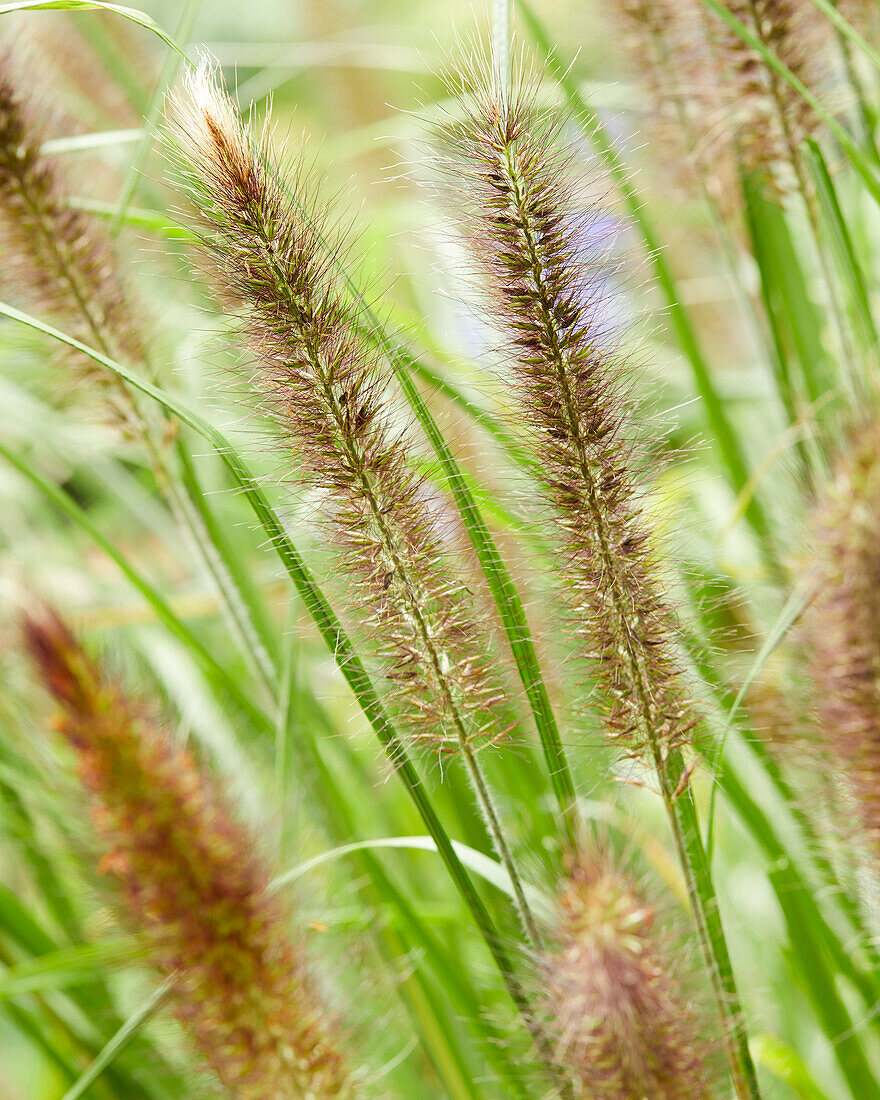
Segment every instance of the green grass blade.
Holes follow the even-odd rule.
[[[437,852],[437,846],[433,839],[427,836],[395,836],[350,843],[323,853],[295,867],[275,878],[270,885],[273,890],[278,889],[295,881],[312,870],[347,854],[358,851],[384,849],[405,849]],[[514,890],[506,870],[498,861],[457,841],[453,841],[453,846],[459,858],[465,867],[510,897],[514,897]],[[552,900],[535,886],[525,883],[525,888],[531,908],[546,918],[551,918],[553,910]]]
[[[135,960],[142,954],[136,941],[131,939],[66,947],[26,960],[11,967],[0,978],[0,1002],[27,993],[42,992],[95,981],[96,972],[102,968],[115,966]]]
[[[88,1068],[65,1093],[62,1100],[78,1100],[85,1092],[112,1064],[131,1042],[137,1034],[164,1006],[172,993],[173,976],[157,989],[125,1022],[98,1054]]]
[[[100,9],[120,16],[152,32],[188,63],[186,56],[176,42],[150,17],[138,9],[92,0],[19,0],[19,2],[0,4],[0,15],[26,10],[51,10],[84,11]]]
[[[825,218],[825,224],[831,237],[834,253],[849,297],[850,307],[863,348],[876,356],[880,342],[871,307],[866,275],[856,253],[851,233],[845,219],[834,182],[821,149],[816,140],[808,139],[806,145],[810,155],[809,161],[817,191]]]
[[[797,1054],[791,1047],[776,1036],[765,1033],[754,1038],[751,1044],[756,1063],[765,1067],[779,1080],[785,1083],[799,1100],[832,1100],[815,1083],[807,1068]]]

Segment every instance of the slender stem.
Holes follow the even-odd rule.
[[[533,947],[540,950],[542,946],[542,938],[533,914],[526,899],[522,882],[516,870],[516,865],[506,839],[494,802],[493,796],[471,745],[464,741],[460,748],[478,803],[484,815],[489,832],[500,859],[511,878],[511,882],[521,920]]]
[[[710,869],[702,842],[696,810],[680,750],[673,750],[664,760],[661,748],[655,742],[652,746],[656,771],[660,782],[661,793],[667,808],[675,845],[683,871],[693,916],[723,1027],[724,1042],[736,1093],[740,1100],[759,1100],[760,1096],[756,1073],[749,1049],[747,1034]]]
[[[492,31],[493,75],[498,93],[505,96],[509,89],[510,77],[511,0],[493,0],[492,13]]]

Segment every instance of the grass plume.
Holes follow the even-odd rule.
[[[694,720],[680,681],[672,646],[677,624],[662,595],[647,529],[639,515],[619,365],[606,349],[606,335],[590,297],[591,280],[583,247],[590,220],[569,207],[566,198],[566,165],[553,146],[557,126],[531,104],[531,89],[523,82],[506,101],[477,91],[463,122],[451,126],[446,135],[464,185],[455,195],[464,211],[464,231],[489,289],[492,314],[505,336],[533,451],[562,526],[571,595],[586,654],[593,660],[609,705],[608,729],[633,754],[654,748],[661,755],[687,742]]]
[[[110,356],[136,362],[143,358],[143,348],[124,288],[111,242],[86,214],[69,205],[70,189],[59,160],[40,151],[46,136],[37,119],[30,82],[13,59],[9,44],[0,45],[0,224],[9,252],[17,258],[13,278],[18,290],[25,289],[31,301],[46,312],[65,321],[72,335]]]
[[[847,456],[839,462],[835,473],[813,515],[817,549],[811,561],[816,595],[805,621],[804,635],[809,646],[820,729],[832,759],[839,761],[856,797],[873,854],[880,855],[880,433],[874,426],[858,434]]]
[[[702,1057],[694,1019],[671,977],[654,924],[654,909],[627,878],[599,855],[577,860],[560,894],[557,936],[554,949],[542,956],[540,971],[548,1015],[557,1029],[558,1061],[569,1069],[577,1096],[592,1100],[700,1100],[712,1095],[709,1068]]]
[[[221,292],[243,304],[242,321],[256,355],[259,379],[276,397],[280,421],[301,459],[304,479],[323,494],[334,537],[342,551],[360,603],[369,609],[388,675],[396,687],[402,713],[414,738],[441,748],[455,748],[498,735],[491,709],[501,698],[488,664],[488,641],[478,627],[463,582],[448,568],[435,518],[412,466],[405,437],[393,427],[386,398],[387,370],[358,328],[356,311],[345,302],[335,281],[330,237],[306,189],[296,178],[285,180],[270,148],[269,128],[255,141],[207,60],[172,100],[171,111],[185,181],[196,205]]]
[[[265,893],[270,877],[254,851],[254,841],[231,816],[217,790],[186,751],[175,748],[143,711],[103,674],[56,615],[46,610],[27,616],[24,626],[27,647],[42,681],[59,706],[56,728],[76,752],[80,778],[90,797],[96,828],[106,847],[100,867],[120,881],[131,923],[147,937],[150,961],[160,973],[174,977],[174,1011],[203,1057],[232,1094],[245,1100],[275,1100],[350,1096],[347,1067],[326,1036],[327,1014],[307,976],[305,964],[286,933],[283,910]]]

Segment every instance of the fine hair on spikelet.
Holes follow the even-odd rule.
[[[585,656],[592,660],[608,707],[607,728],[618,743],[634,755],[647,751],[661,762],[670,750],[687,742],[695,721],[674,654],[678,621],[665,599],[648,529],[640,514],[635,480],[631,417],[619,357],[608,348],[608,327],[593,289],[587,244],[590,216],[571,203],[569,163],[557,140],[564,120],[536,107],[531,78],[523,74],[508,94],[500,94],[477,73],[474,85],[463,89],[464,111],[440,135],[454,181],[449,188],[486,294],[486,309],[501,333],[519,407],[539,474],[553,505],[562,544],[564,574]]]
[[[117,879],[129,922],[144,937],[151,966],[171,980],[174,1012],[205,1061],[228,1090],[241,1100],[321,1100],[352,1095],[350,1074],[333,1041],[333,1025],[310,976],[304,957],[287,932],[286,915],[276,895],[266,895],[269,878],[252,838],[230,813],[220,792],[187,751],[174,746],[141,704],[132,701],[94,662],[55,613],[44,608],[25,616],[25,641],[38,675],[60,709],[54,726],[75,751],[80,779],[89,796],[95,828],[106,850],[99,867]]]
[[[656,920],[655,910],[629,875],[617,869],[605,852],[581,852],[573,861],[559,892],[554,946],[541,955],[538,971],[548,1023],[556,1037],[558,1063],[565,1066],[577,1097],[592,1100],[706,1100],[713,1095],[714,1072],[687,996],[674,974]]]
[[[449,750],[498,737],[500,731],[493,710],[503,699],[491,667],[491,648],[465,585],[447,561],[438,522],[413,465],[406,433],[394,426],[388,399],[389,369],[366,335],[358,309],[349,304],[336,266],[341,245],[319,211],[302,169],[284,173],[272,148],[269,124],[255,137],[239,112],[207,57],[169,100],[171,153],[193,203],[205,250],[211,258],[213,279],[223,297],[238,304],[243,327],[255,356],[258,381],[274,397],[278,420],[299,457],[303,482],[323,496],[323,509],[361,606],[367,609],[404,723],[414,741]]]

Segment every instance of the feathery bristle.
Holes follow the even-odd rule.
[[[655,933],[653,909],[623,875],[598,858],[578,862],[561,892],[557,948],[542,957],[541,972],[548,1020],[557,1034],[557,1061],[566,1067],[578,1097],[600,1100],[699,1100],[713,1095],[706,1060],[701,1056],[692,1015],[677,994],[676,985],[665,966]]]
[[[389,677],[395,685],[402,714],[414,739],[445,748],[498,735],[490,709],[501,699],[487,663],[488,641],[477,626],[464,585],[446,566],[437,524],[412,466],[404,437],[393,429],[385,396],[388,372],[362,332],[357,311],[346,303],[336,285],[333,246],[301,180],[283,179],[265,132],[256,143],[208,61],[203,61],[170,102],[175,157],[196,205],[221,291],[242,305],[242,321],[257,357],[259,376],[276,398],[281,420],[301,459],[303,478],[326,497],[326,511],[362,603],[369,608]]]
[[[814,516],[817,544],[812,577],[817,595],[805,619],[804,635],[811,652],[812,672],[820,729],[832,759],[838,760],[857,797],[868,839],[875,853],[880,854],[880,433],[875,426],[858,434],[848,456],[842,460]]]
[[[253,839],[231,818],[218,792],[187,753],[175,748],[124,694],[104,677],[54,612],[44,611],[29,616],[23,624],[28,648],[45,685],[61,707],[57,727],[77,753],[80,778],[91,796],[95,824],[107,848],[100,865],[119,880],[132,922],[148,939],[150,959],[161,974],[173,976],[175,1013],[223,1084],[243,1100],[322,1098],[350,1096],[347,1068],[325,1035],[326,1014],[306,974],[304,962],[286,935],[283,912],[275,899],[267,898],[268,873],[255,855]]]
[[[59,162],[40,152],[44,137],[30,102],[33,90],[13,62],[7,47],[0,48],[0,229],[9,241],[9,254],[15,258],[14,279],[16,290],[26,289],[37,307],[62,318],[68,333],[112,356],[138,362],[144,353],[124,290],[111,244],[83,212],[72,208]],[[88,360],[88,372],[91,378],[98,376],[97,368]]]
[[[649,746],[661,755],[685,741],[694,722],[683,696],[673,649],[676,621],[663,599],[645,525],[639,515],[632,475],[625,402],[619,382],[620,366],[604,348],[605,336],[584,253],[589,220],[570,207],[566,163],[554,150],[555,126],[532,106],[529,87],[522,82],[506,101],[489,92],[475,94],[463,121],[447,128],[457,179],[465,182],[454,198],[467,219],[465,233],[490,290],[494,318],[505,335],[535,456],[560,519],[567,558],[565,569],[587,655],[593,658],[610,707],[609,728],[634,752]]]

